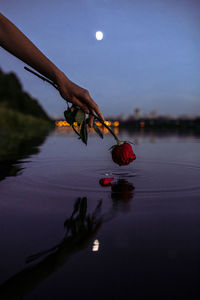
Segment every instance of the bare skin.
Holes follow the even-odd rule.
[[[98,106],[92,98],[87,90],[77,85],[73,82],[54,64],[22,33],[15,25],[4,16],[0,12],[0,45],[6,50],[24,62],[55,83],[58,87],[61,96],[66,100],[72,103],[73,105],[78,106],[86,113],[89,114],[89,125],[92,126],[93,121],[93,117],[90,113],[95,113],[99,116],[102,121],[104,121],[104,118]]]

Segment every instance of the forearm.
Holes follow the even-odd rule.
[[[17,27],[1,14],[0,15],[0,45],[5,49],[36,70],[54,82],[57,82],[57,78],[63,74],[43,53],[23,34]]]
[[[74,83],[62,72],[31,42],[16,26],[0,13],[0,45],[5,49],[24,62],[55,83],[59,91],[61,96],[66,100],[70,102],[74,105],[79,106],[82,110],[88,114],[92,111],[92,115],[90,115],[90,123],[91,127],[93,123],[93,113],[96,112],[103,122],[104,120],[103,116],[97,105],[91,97],[88,91],[80,87]]]

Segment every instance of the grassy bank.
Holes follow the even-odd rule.
[[[19,112],[12,110],[6,108],[0,105],[0,160],[13,160],[18,159],[22,157],[28,153],[32,145],[39,144],[53,127],[53,122],[46,120],[37,118],[33,116],[23,114]]]

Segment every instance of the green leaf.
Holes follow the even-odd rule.
[[[73,124],[71,125],[74,131],[79,137],[80,139],[80,134],[79,133],[75,128]]]
[[[96,124],[97,123],[93,122],[93,127],[97,134],[103,139],[104,135],[103,137],[103,134]]]
[[[64,115],[67,122],[71,125],[73,125],[74,121],[74,111],[73,113],[69,107],[65,112],[64,110]]]
[[[88,134],[87,129],[87,125],[85,119],[82,123],[80,133],[80,137],[84,144],[85,143],[87,145]]]
[[[75,122],[79,123],[77,124],[82,124],[82,123],[85,119],[85,114],[82,110],[78,109],[77,111],[76,109],[75,118]]]

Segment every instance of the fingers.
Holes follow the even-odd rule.
[[[96,113],[103,122],[105,121],[103,115],[100,110],[98,106],[95,102],[91,97],[88,91],[86,90],[84,90],[84,94],[82,95],[82,99],[87,105],[91,111],[96,112]]]
[[[79,87],[79,89],[78,87],[79,92],[74,94],[74,95],[70,101],[73,104],[80,107],[84,112],[88,114],[91,113],[90,118],[89,117],[90,121],[91,127],[92,125],[93,119],[92,114],[96,113],[99,118],[104,122],[105,121],[103,115],[100,110],[98,106],[95,102],[91,97],[88,91]],[[75,83],[74,86],[76,86]]]
[[[93,113],[95,112],[100,119],[104,122],[105,121],[103,115],[100,110],[98,106],[92,98],[87,90],[80,87],[71,81],[65,76],[63,81],[63,77],[62,80],[58,82],[58,85],[61,96],[68,101],[75,105],[79,106],[84,112],[88,114],[93,111]]]
[[[103,122],[105,121],[103,116],[100,110],[97,105],[91,97],[89,101],[87,97],[86,99],[88,100],[80,100],[75,97],[72,97],[74,98],[70,101],[74,104],[72,105],[78,106],[87,114],[89,114],[89,127],[92,127],[93,125],[94,117],[94,113],[96,113]]]
[[[105,120],[102,113],[101,112],[98,106],[97,107],[97,103],[94,109],[96,113],[103,122],[105,121]]]
[[[71,101],[73,105],[78,106],[79,106],[81,110],[82,110],[87,114],[91,113],[90,112],[86,104],[78,100],[77,98],[73,97],[73,99]]]
[[[91,112],[93,113],[91,114],[90,112],[89,117],[89,127],[93,127],[94,116],[93,115],[94,115],[94,111],[92,110]]]

